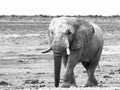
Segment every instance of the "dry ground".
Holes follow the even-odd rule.
[[[47,54],[43,54],[40,52],[48,47],[48,41],[47,30],[49,22],[0,22],[0,89],[5,89],[9,90],[9,89],[13,90],[30,89],[38,89],[44,87],[46,87],[50,88],[54,87],[54,71],[53,67],[54,65],[53,61],[52,52],[51,52]],[[118,22],[95,22],[99,25],[100,25],[103,30],[104,37],[105,41],[105,43],[103,51],[100,62],[100,68],[97,68],[95,75],[99,83],[98,87],[120,87],[120,31],[119,33],[120,27],[120,23]],[[78,87],[83,87],[84,83],[86,82],[87,76],[86,72],[80,62],[76,67],[75,70],[75,74],[76,80]],[[65,70],[63,66],[62,67],[61,77],[60,86],[61,86],[63,75]]]

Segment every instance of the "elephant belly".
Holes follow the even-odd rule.
[[[97,48],[93,47],[95,48],[88,48],[84,50],[83,49],[82,58],[90,60],[93,60],[95,58],[97,51],[98,53],[98,48],[96,47]]]
[[[102,48],[101,43],[97,41],[99,41],[96,36],[91,42],[90,44],[89,42],[89,45],[83,49],[82,57],[86,59],[91,60],[95,59],[95,58],[97,54],[98,51],[99,53],[99,49]]]

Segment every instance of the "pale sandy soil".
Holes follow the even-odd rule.
[[[15,90],[20,89],[18,90],[25,89],[37,89],[46,87],[49,88],[53,88],[54,86],[54,71],[53,67],[54,65],[53,61],[52,52],[51,52],[47,54],[43,54],[40,52],[48,47],[47,37],[45,40],[44,38],[42,39],[40,34],[26,34],[22,35],[18,34],[1,34],[0,37],[0,89]],[[103,51],[100,62],[100,68],[97,68],[96,71],[95,75],[99,83],[98,87],[120,87],[120,48],[119,33],[115,34],[106,33],[105,35],[104,33],[105,43]],[[85,82],[86,82],[87,76],[86,72],[80,62],[76,67],[75,70],[75,74],[76,80],[78,87],[83,87]],[[63,75],[65,71],[64,67],[62,66],[61,76],[61,80],[60,85],[61,87],[63,80]],[[105,39],[107,38],[111,38],[112,36],[112,39]],[[90,89],[93,90],[97,90],[95,89]],[[85,90],[83,89],[82,89],[80,90]]]

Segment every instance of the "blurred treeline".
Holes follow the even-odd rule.
[[[99,15],[85,15],[87,16],[77,15],[72,16],[70,15],[57,15],[55,16],[45,15],[39,14],[41,15],[0,15],[0,21],[9,21],[7,22],[11,21],[15,22],[13,21],[21,21],[19,22],[24,21],[22,22],[27,21],[33,22],[31,21],[35,22],[44,21],[49,22],[52,18],[57,17],[65,16],[70,17],[75,17],[85,19],[89,21],[98,22],[120,22],[120,16],[118,15],[105,16]]]

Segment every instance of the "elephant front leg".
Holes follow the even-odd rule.
[[[66,55],[64,55],[63,60],[64,67],[66,68],[67,63],[68,59],[68,56]],[[75,83],[74,73],[72,73],[73,78],[72,76],[71,80],[72,78],[71,82],[72,81],[70,85],[71,87],[71,85],[76,87],[76,81]],[[68,83],[64,83],[63,87],[67,87],[69,84]]]
[[[71,76],[65,75],[64,78],[64,82],[62,86],[64,88],[69,88],[70,86],[77,87],[74,76],[74,74],[71,74]],[[67,76],[67,77],[66,78],[66,76]]]
[[[68,59],[68,54],[67,56],[66,51],[63,55],[62,60],[63,58],[63,64],[66,69],[66,67]]]
[[[75,86],[76,87],[75,77],[74,76],[74,71],[73,73],[74,69],[74,68],[79,61],[78,55],[74,52],[71,52],[71,54],[68,58],[68,61],[67,62],[65,74],[63,79],[64,81],[63,85],[62,86],[62,87],[66,87],[67,88],[71,86]]]

